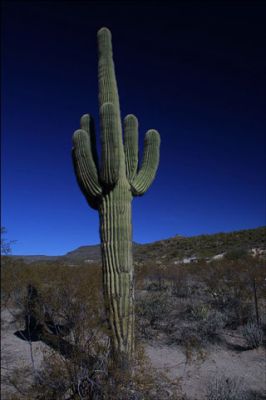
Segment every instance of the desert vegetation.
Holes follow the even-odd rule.
[[[150,273],[146,272],[145,278],[138,280],[140,291],[145,293],[137,302],[140,327],[139,332],[144,336],[151,337],[159,332],[165,335],[166,339],[182,344],[187,348],[191,349],[205,345],[211,341],[220,339],[220,332],[238,331],[241,326],[247,340],[255,329],[258,333],[258,343],[261,336],[261,325],[265,322],[263,312],[265,306],[264,302],[265,292],[265,273],[263,262],[248,256],[237,260],[223,260],[210,263],[202,263],[174,266],[162,266],[150,267]]]
[[[143,246],[137,246],[134,256],[136,260],[152,259],[156,260],[161,259],[167,262],[173,262],[189,256],[196,255],[198,260],[207,260],[216,255],[227,253],[228,258],[236,258],[242,256],[253,248],[258,248],[265,249],[266,228],[264,226],[256,229],[249,229],[226,233],[221,232],[211,235],[203,235],[188,237],[177,235],[166,240],[157,241]]]
[[[137,344],[134,380],[126,374],[122,374],[120,369],[116,371],[115,367],[112,363],[108,326],[105,315],[101,280],[101,269],[99,265],[82,266],[74,268],[63,265],[48,263],[40,266],[33,263],[29,266],[20,261],[10,259],[5,259],[5,265],[2,271],[2,311],[9,310],[20,329],[14,333],[22,340],[30,342],[41,341],[46,345],[43,355],[42,366],[37,372],[33,361],[31,375],[30,384],[26,385],[24,374],[28,375],[30,371],[15,369],[9,372],[4,381],[8,386],[16,389],[17,394],[12,394],[12,399],[63,399],[67,398],[88,399],[136,399],[158,386],[152,374],[146,371],[147,365],[143,352],[141,342]]]
[[[230,353],[232,357],[239,354],[259,354],[265,347],[265,299],[266,285],[265,262],[262,258],[254,257],[242,252],[237,255],[232,253],[220,260],[177,265],[146,258],[135,263],[136,300],[136,360],[134,364],[134,376],[122,375],[111,362],[109,335],[104,309],[101,266],[97,262],[88,264],[80,263],[76,268],[60,262],[27,263],[7,255],[3,258],[1,301],[2,312],[9,310],[16,324],[13,330],[17,339],[29,343],[43,343],[42,360],[37,369],[36,365],[7,370],[4,375],[5,399],[118,399],[198,399],[184,392],[180,380],[170,378],[166,368],[157,368],[156,363],[152,363],[146,352],[146,348],[178,350],[183,354],[188,365],[205,362],[211,352],[223,349]],[[204,382],[204,399],[263,399],[263,389],[250,386],[247,377],[240,376],[234,377],[227,375],[225,370],[222,375],[218,371],[211,380]],[[29,288],[34,288],[37,294],[34,301],[29,295]]]

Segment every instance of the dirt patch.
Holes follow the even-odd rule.
[[[201,400],[206,399],[206,390],[209,381],[219,374],[223,374],[229,377],[243,380],[248,391],[254,391],[266,396],[266,376],[265,378],[266,365],[265,350],[262,348],[251,350],[234,352],[225,349],[219,346],[211,346],[205,353],[194,355],[193,354],[189,360],[180,348],[173,346],[157,345],[154,342],[153,345],[146,344],[146,352],[154,368],[167,374],[170,379],[179,381],[183,392],[191,400]]]
[[[164,373],[172,381],[178,382],[183,393],[187,396],[189,400],[201,400],[206,399],[206,389],[209,381],[217,375],[221,373],[227,376],[243,380],[247,389],[266,396],[266,380],[265,376],[266,366],[266,353],[263,347],[257,349],[241,351],[236,349],[232,350],[227,348],[223,345],[210,345],[207,350],[201,353],[195,353],[188,358],[182,348],[174,345],[170,346],[160,344],[155,341],[145,343],[146,353],[152,365],[159,375]],[[43,351],[47,351],[48,347],[40,341],[32,342],[31,347],[29,342],[23,340],[14,334],[16,331],[25,329],[23,325],[16,324],[14,317],[6,308],[1,313],[1,344],[2,362],[1,373],[2,377],[1,398],[4,400],[8,400],[10,393],[15,392],[15,388],[7,383],[7,378],[11,376],[16,371],[21,371],[17,375],[18,380],[22,380],[25,384],[29,383],[34,373],[33,362],[36,369],[40,367],[43,357]],[[234,345],[234,340],[230,338],[228,344]]]
[[[6,309],[1,311],[1,399],[4,400],[8,399],[9,393],[16,392],[16,390],[13,385],[9,382],[9,379],[15,376],[18,383],[21,381],[29,384],[34,373],[34,367],[36,370],[40,367],[43,357],[43,350],[48,347],[43,343],[39,341],[30,343],[29,342],[18,337],[15,333],[19,331],[23,331],[24,326],[17,323],[14,317],[10,311]]]

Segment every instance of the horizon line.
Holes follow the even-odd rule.
[[[202,236],[212,236],[220,234],[227,234],[246,231],[248,230],[252,230],[266,228],[266,225],[260,225],[255,227],[236,230],[224,231],[219,231],[212,233],[202,233],[194,235],[187,235],[177,234],[173,236],[168,237],[152,241],[153,242],[137,242],[133,240],[132,243],[134,243],[138,245],[142,245],[154,243],[161,241],[168,240],[179,236],[182,238],[190,238]],[[72,250],[70,250],[63,254],[43,254],[39,253],[29,254],[16,254],[13,252],[9,255],[18,257],[19,256],[25,257],[26,256],[36,256],[55,257],[59,257],[64,256],[70,252],[72,252],[82,247],[99,246],[102,244],[99,242],[97,243],[92,243],[81,245],[77,247]]]

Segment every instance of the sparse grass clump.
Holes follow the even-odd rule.
[[[242,380],[235,378],[227,377],[224,375],[218,375],[214,377],[209,381],[207,389],[206,400],[248,400],[248,395],[245,389],[245,386]]]
[[[242,327],[242,333],[246,341],[248,346],[252,349],[258,348],[262,343],[263,341],[263,331],[261,327],[257,323],[253,322],[248,323]]]

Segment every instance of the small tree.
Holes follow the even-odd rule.
[[[1,265],[3,265],[7,262],[5,261],[10,261],[9,255],[10,256],[12,252],[12,244],[16,242],[14,240],[10,241],[5,238],[4,235],[6,235],[7,231],[8,230],[4,227],[1,227]]]

